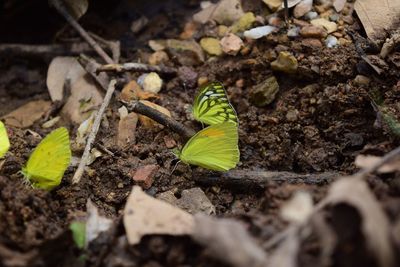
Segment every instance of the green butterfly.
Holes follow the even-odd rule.
[[[7,131],[3,123],[0,120],[0,158],[1,158],[6,154],[9,149],[10,145],[9,139],[7,133]]]
[[[53,131],[42,140],[30,156],[26,165],[21,171],[25,178],[31,183],[33,187],[48,190],[52,189],[60,184],[65,171],[70,164],[71,156],[70,142],[68,130],[64,126]]]
[[[235,167],[239,161],[238,136],[238,132],[237,125],[229,121],[220,123],[221,124],[212,125],[196,133],[184,146],[180,153],[177,153],[181,161],[185,163],[199,166],[208,169],[218,171],[226,171]]]
[[[195,98],[193,106],[193,115],[195,119],[199,121],[209,125],[213,125],[228,121],[238,125],[238,120],[236,112],[232,106],[229,101],[225,90],[223,86],[220,82],[212,82],[200,88],[199,92]]]

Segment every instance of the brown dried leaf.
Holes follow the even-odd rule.
[[[357,178],[352,178],[348,177],[337,181],[332,184],[326,199],[327,203],[335,205],[344,203],[353,207],[358,211],[362,219],[362,230],[364,234],[367,245],[372,253],[374,254],[381,267],[388,267],[393,266],[394,256],[390,238],[390,225],[388,219],[378,201],[368,187],[365,181]]]
[[[66,5],[68,9],[75,18],[78,19],[86,13],[89,4],[87,0],[63,0]]]
[[[382,159],[382,157],[371,155],[363,155],[361,154],[356,157],[355,161],[355,165],[360,168],[364,168],[367,169],[376,164]],[[400,170],[400,158],[398,158],[394,160],[385,164],[376,171],[379,173],[389,173],[393,172],[398,171]]]
[[[1,118],[5,120],[5,124],[16,127],[22,128],[26,128],[31,126],[45,114],[48,112],[51,107],[51,102],[42,100],[38,100],[36,101],[32,101],[20,107],[8,114]]]
[[[201,214],[195,215],[195,227],[192,236],[195,240],[209,249],[213,256],[227,263],[237,267],[246,267],[250,266],[257,267],[265,266],[267,258],[266,254],[248,233],[243,225],[236,221],[231,219],[217,219]]]
[[[168,116],[169,117],[171,117],[171,114],[169,110],[161,106],[146,100],[140,100],[140,102]],[[148,117],[143,115],[139,115],[139,120],[142,125],[147,128],[152,128],[158,125],[163,126]]]
[[[131,193],[128,198],[124,211],[124,216],[123,221],[129,244],[133,245],[139,243],[143,235],[154,234],[183,235],[192,233],[194,225],[194,221],[193,216],[186,212],[169,204],[154,198],[144,193],[139,186],[134,186]]]
[[[388,0],[384,1],[380,0],[364,0],[360,1],[356,1],[354,7],[357,14],[360,19],[369,38],[373,40],[384,39],[387,32],[388,27],[392,26],[399,18],[400,10],[400,1],[396,0]]]

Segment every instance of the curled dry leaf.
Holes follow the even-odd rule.
[[[355,10],[363,25],[368,37],[375,41],[385,38],[389,26],[395,25],[396,20],[398,20],[398,14],[400,14],[400,1],[396,0],[388,0],[384,1],[378,0],[365,0],[361,1],[356,1],[354,5]]]
[[[382,157],[371,155],[363,155],[361,154],[356,157],[355,161],[355,165],[360,168],[367,169],[381,161]],[[377,172],[382,173],[389,173],[393,172],[398,171],[400,170],[400,158],[396,158],[396,159],[389,162],[385,164],[377,170]]]
[[[94,122],[95,117],[97,112],[93,112],[88,119],[87,119],[80,124],[77,130],[77,135],[75,141],[76,144],[79,149],[83,149],[86,143],[86,140],[88,136],[89,135]]]
[[[233,266],[240,267],[246,267],[251,266],[255,267],[260,266],[266,266],[267,256],[265,252],[258,246],[242,224],[232,219],[217,219],[205,215],[199,214],[195,216],[195,227],[192,236],[197,242],[205,246],[213,255],[215,257]]]
[[[135,138],[136,128],[138,120],[138,115],[135,113],[129,113],[125,116],[121,117],[119,122],[118,124],[117,145],[121,148],[123,148],[130,144],[134,144],[135,142]]]
[[[1,118],[5,120],[5,124],[16,127],[21,128],[26,128],[31,126],[49,111],[51,107],[51,102],[42,100],[38,100],[36,101],[32,101],[20,107],[8,114]]]
[[[144,235],[153,234],[182,235],[191,234],[193,230],[194,224],[193,216],[186,212],[167,203],[149,196],[138,186],[134,186],[128,198],[124,211],[124,216],[123,221],[129,244],[133,245],[139,243],[141,239]]]
[[[176,198],[174,193],[172,190],[164,192],[158,195],[157,194],[157,199],[163,200],[188,212],[192,214],[199,213],[201,212],[208,215],[215,214],[215,207],[207,197],[205,193],[200,188],[196,187],[191,189],[183,190],[181,194],[181,198]]]
[[[89,4],[87,0],[63,0],[63,1],[66,5],[70,13],[77,19],[78,19],[86,13]]]
[[[128,103],[135,100],[146,100],[152,98],[157,98],[159,97],[155,94],[150,92],[145,92],[136,81],[133,80],[131,81],[125,85],[121,92],[120,96],[120,100],[126,103]]]
[[[348,177],[349,178],[344,178],[333,183],[326,199],[326,203],[333,205],[346,204],[355,208],[360,214],[362,221],[362,230],[369,250],[374,254],[377,261],[381,267],[388,267],[393,266],[394,258],[393,249],[391,245],[390,234],[390,227],[388,219],[379,203],[364,180],[356,178]]]
[[[62,114],[63,114],[74,123],[80,123],[89,117],[92,111],[96,108],[101,105],[103,97],[100,92],[102,89],[93,80],[82,67],[76,59],[72,57],[58,57],[53,59],[49,67],[47,75],[47,87],[52,101],[59,101],[63,99],[64,91],[64,86],[67,80],[69,81],[71,93],[62,110]]]
[[[168,116],[169,117],[171,117],[171,114],[169,110],[163,107],[149,101],[145,100],[140,100],[140,102]],[[160,126],[162,125],[158,123],[144,115],[139,115],[139,120],[142,125],[147,128],[152,128],[157,125],[161,125]]]

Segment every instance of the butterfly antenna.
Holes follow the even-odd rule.
[[[178,160],[171,172],[170,174],[171,176],[176,169],[178,165],[181,161],[180,159],[179,162]]]

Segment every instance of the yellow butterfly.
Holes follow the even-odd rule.
[[[231,122],[223,122],[223,123],[212,125],[196,133],[185,145],[178,156],[182,162],[199,166],[208,169],[218,171],[226,171],[235,167],[239,161],[238,136],[238,130],[236,125]]]
[[[209,125],[213,125],[228,121],[238,125],[238,120],[236,112],[232,105],[230,103],[224,88],[222,84],[218,82],[212,82],[200,88],[199,92],[195,98],[193,105],[193,115],[195,119],[199,121]]]
[[[2,158],[7,152],[9,150],[10,144],[8,136],[7,131],[3,123],[0,120],[0,158]]]
[[[35,149],[28,159],[26,166],[22,168],[22,173],[27,180],[29,180],[33,187],[48,190],[52,189],[60,184],[65,171],[70,164],[71,156],[70,142],[68,130],[64,126],[53,131],[44,138]]]

